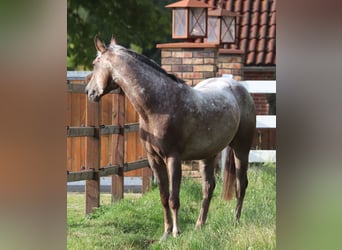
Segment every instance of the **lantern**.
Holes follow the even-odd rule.
[[[203,38],[207,36],[207,25],[208,5],[202,2],[195,0],[183,0],[178,2],[164,6],[168,8],[172,8],[172,38],[189,39]]]
[[[206,42],[211,43],[221,44],[234,43],[236,38],[236,17],[240,15],[233,12],[223,9],[219,8],[214,10],[209,11],[208,16],[208,34]]]

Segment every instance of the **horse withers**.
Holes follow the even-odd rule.
[[[205,224],[209,206],[215,186],[214,168],[216,156],[228,145],[229,150],[224,172],[223,198],[231,199],[235,190],[237,201],[235,216],[235,223],[239,220],[246,189],[248,183],[247,176],[248,158],[256,123],[255,107],[251,96],[241,84],[233,79],[215,78],[206,79],[194,87],[190,87],[183,81],[168,73],[153,61],[144,56],[118,45],[113,37],[107,48],[96,35],[94,42],[98,53],[93,63],[95,67],[85,90],[90,101],[97,101],[112,88],[117,85],[121,87],[139,115],[140,133],[141,140],[146,150],[149,164],[158,180],[161,202],[164,209],[164,233],[161,239],[165,239],[171,234],[176,237],[180,232],[178,221],[178,212],[180,205],[179,195],[181,182],[181,161],[186,160],[200,160],[200,172],[202,176],[202,183],[203,199],[196,227],[200,228]]]

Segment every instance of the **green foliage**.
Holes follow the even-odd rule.
[[[67,55],[68,59],[67,61],[68,69],[90,69],[93,60],[96,54],[93,42],[93,38],[97,33],[107,45],[111,37],[113,34],[119,44],[142,52],[153,59],[158,60],[157,51],[154,45],[170,40],[171,34],[171,9],[167,9],[163,6],[173,1],[129,0],[87,1],[81,0],[67,0]]]

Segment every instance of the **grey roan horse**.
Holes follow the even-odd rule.
[[[149,164],[158,180],[160,192],[160,197],[164,210],[164,221],[165,231],[161,239],[165,239],[169,235],[177,236],[180,232],[178,221],[178,210],[180,206],[179,196],[181,180],[181,160],[200,160],[200,171],[203,179],[202,184],[203,198],[196,228],[201,228],[205,223],[211,198],[215,187],[214,167],[216,157],[226,146],[230,149],[225,166],[223,195],[224,199],[231,199],[235,189],[237,201],[235,216],[235,224],[239,220],[246,188],[248,183],[247,178],[248,157],[255,128],[255,107],[251,96],[241,84],[231,79],[217,78],[206,79],[193,88],[187,85],[183,81],[168,73],[151,60],[144,56],[116,44],[115,38],[111,39],[110,45],[106,47],[96,35],[95,44],[98,54],[93,62],[94,68],[86,89],[89,101],[99,101],[101,96],[109,92],[112,88],[121,87],[139,115],[140,131],[141,140],[146,149]]]

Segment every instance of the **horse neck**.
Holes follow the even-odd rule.
[[[113,78],[117,80],[118,85],[122,88],[127,97],[130,101],[136,110],[143,119],[147,119],[147,116],[154,111],[154,107],[150,104],[155,102],[155,98],[165,92],[165,90],[173,83],[170,83],[171,79],[166,76],[161,77],[159,72],[142,63],[138,62],[133,59],[128,59],[126,60],[119,60],[113,64]]]

